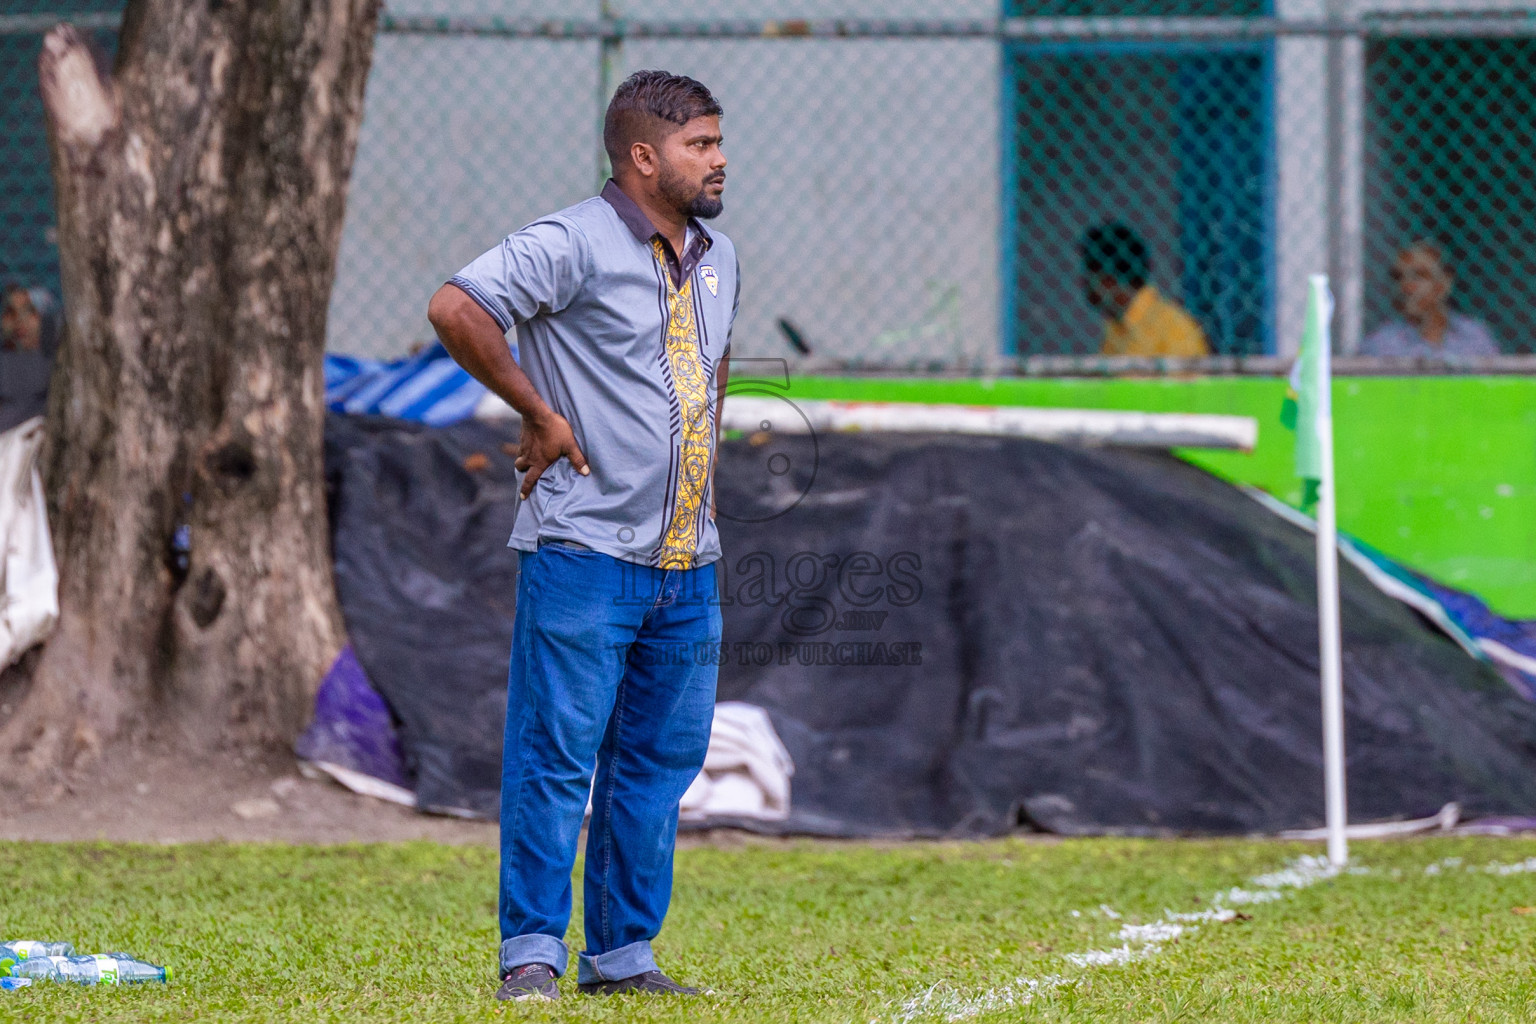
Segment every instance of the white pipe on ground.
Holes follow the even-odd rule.
[[[1252,451],[1258,438],[1258,420],[1242,416],[1069,409],[800,400],[784,397],[728,393],[723,408],[722,427],[752,433],[765,430],[793,434],[851,431],[958,434],[982,436],[1022,437],[1055,442],[1109,444],[1160,448],[1193,447]]]

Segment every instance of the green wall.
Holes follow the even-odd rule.
[[[1477,593],[1504,616],[1536,619],[1536,378],[1505,376],[1340,377],[1333,383],[1340,528],[1438,580]],[[862,377],[799,377],[792,380],[788,398],[918,402],[1251,415],[1259,421],[1259,444],[1252,454],[1181,449],[1180,456],[1227,479],[1254,484],[1295,505],[1301,501],[1300,483],[1292,474],[1293,435],[1278,423],[1286,382],[1262,377],[994,379],[921,379]]]

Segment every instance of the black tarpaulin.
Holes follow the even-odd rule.
[[[720,696],[765,706],[795,762],[791,818],[774,829],[840,835],[994,835],[1022,825],[1062,832],[1269,832],[1323,821],[1313,538],[1222,482],[1167,455],[987,438],[842,434],[729,441],[722,446],[718,480],[725,602]],[[443,429],[332,419],[327,454],[335,486],[337,582],[359,660],[396,712],[422,807],[494,814],[516,558],[503,547],[511,526],[513,477],[505,429],[473,423]],[[1454,799],[1469,813],[1536,814],[1536,707],[1348,566],[1341,566],[1350,812],[1355,821],[1425,814]]]
[[[506,429],[470,421],[442,429],[394,420],[332,415],[327,420],[326,453],[337,589],[356,656],[397,717],[408,771],[421,809],[495,817],[498,807],[506,680],[516,587],[516,555],[505,547],[511,531],[516,486]]]

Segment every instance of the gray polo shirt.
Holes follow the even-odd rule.
[[[543,399],[569,422],[591,469],[584,478],[563,458],[546,470],[516,515],[510,547],[533,551],[541,540],[571,540],[623,560],[665,568],[706,564],[720,558],[719,534],[708,514],[708,480],[715,449],[714,396],[717,370],[727,353],[739,296],[738,263],[731,241],[691,220],[688,250],[679,257],[636,205],[610,180],[601,195],[529,224],[468,265],[450,280],[490,314],[504,331],[516,328],[520,364]]]
[[[1406,358],[1483,357],[1500,355],[1501,351],[1485,325],[1478,320],[1455,313],[1449,313],[1446,333],[1440,345],[1434,345],[1424,338],[1415,327],[1401,319],[1395,319],[1380,326],[1363,340],[1360,354],[1369,356]]]

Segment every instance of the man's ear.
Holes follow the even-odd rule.
[[[634,142],[631,147],[630,152],[631,161],[637,171],[644,177],[651,177],[659,172],[659,162],[655,148],[651,144],[644,142]]]

